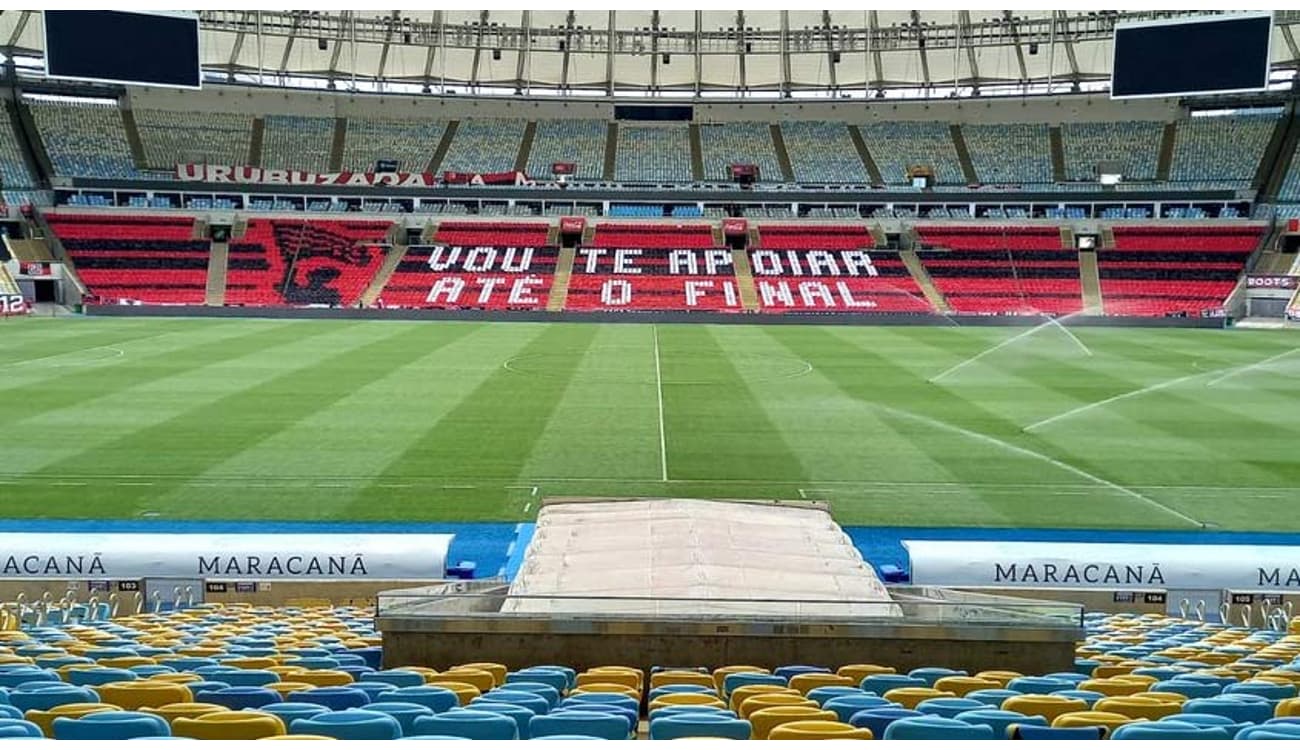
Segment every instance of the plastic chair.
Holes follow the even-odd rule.
[[[398,721],[403,735],[415,734],[414,721],[416,717],[432,715],[436,713],[431,709],[419,704],[391,701],[368,703],[363,710],[381,713],[391,716]]]
[[[8,718],[0,718],[0,739],[31,738],[39,738],[43,736],[41,728],[34,723],[20,719]]]
[[[159,707],[142,707],[141,712],[161,717],[169,723],[180,717],[194,718],[209,714],[229,711],[229,708],[218,704],[195,702],[170,704]]]
[[[551,707],[557,706],[561,701],[562,693],[552,686],[546,683],[523,681],[512,682],[508,680],[500,689],[532,693],[545,699]],[[610,694],[593,694],[588,695],[612,695]]]
[[[96,691],[101,701],[129,710],[139,709],[145,707],[158,707],[173,703],[192,702],[196,699],[186,685],[145,680],[136,681],[107,683],[98,687]]]
[[[1111,740],[1228,740],[1233,737],[1222,727],[1209,727],[1174,721],[1148,721],[1121,726],[1111,734]]]
[[[779,706],[799,706],[813,708],[820,708],[816,702],[794,693],[773,693],[771,694],[762,694],[748,698],[741,702],[736,714],[741,718],[748,719],[751,715],[759,710]],[[712,705],[717,708],[717,704],[703,703],[698,705]]]
[[[473,740],[518,740],[518,732],[516,722],[512,718],[490,712],[456,708],[444,712],[417,718],[413,724],[420,734],[431,735],[444,735]]]
[[[1020,695],[1019,692],[1001,688],[997,689],[987,689],[977,690],[967,693],[964,697],[972,700],[976,700],[992,708],[999,708],[1006,699],[1013,696]]]
[[[496,702],[479,698],[472,702],[468,708],[471,710],[482,711],[499,714],[510,718],[515,721],[520,740],[530,739],[529,723],[538,713],[526,706],[520,704]]]
[[[257,711],[277,716],[285,723],[286,727],[290,726],[293,720],[300,718],[308,718],[330,710],[326,707],[318,704],[291,702],[283,702],[266,705],[255,710]]]
[[[967,672],[963,670],[957,670],[941,667],[923,667],[909,671],[908,676],[923,680],[928,687],[935,687],[935,683],[941,678],[953,676],[968,676]]]
[[[789,686],[785,678],[765,672],[737,672],[724,675],[722,692],[725,697],[730,697],[739,687],[753,685],[763,685],[784,688]]]
[[[466,669],[462,668],[445,671],[427,680],[427,684],[461,683],[471,685],[481,693],[489,691],[496,686],[496,681],[492,673],[478,669]]]
[[[819,720],[826,721],[835,721],[838,715],[833,712],[821,709],[815,706],[772,706],[755,711],[746,717],[752,725],[754,739],[767,739],[772,729],[782,724],[794,721]]]
[[[713,683],[716,690],[721,694],[725,695],[724,686],[726,676],[737,673],[743,673],[766,674],[771,672],[767,668],[750,665],[729,665],[717,668],[712,671]]]
[[[160,717],[134,711],[113,711],[87,714],[77,718],[61,717],[55,718],[52,725],[52,736],[58,740],[124,740],[151,737],[163,737],[172,735],[171,729],[167,722]]]
[[[0,706],[12,710],[15,715],[9,715],[4,718],[24,719],[37,725],[45,736],[51,736],[53,720],[61,716],[75,718],[89,714],[110,711],[119,711],[118,707],[101,703],[70,703],[56,706],[46,710],[33,709],[28,711],[24,714],[11,706]]]
[[[1006,685],[1006,689],[1015,690],[1024,694],[1050,694],[1057,691],[1072,689],[1079,683],[1056,678],[1028,676],[1022,676],[1010,680]]]
[[[860,684],[867,677],[878,674],[892,674],[896,673],[896,669],[888,666],[872,664],[852,664],[842,666],[836,670],[837,674],[848,677],[853,680],[856,684]]]
[[[363,682],[385,683],[395,687],[413,687],[425,684],[425,679],[420,673],[406,670],[396,669],[390,670],[369,672],[363,675]]]
[[[415,687],[399,688],[380,694],[377,700],[385,702],[400,702],[418,704],[431,709],[437,714],[459,706],[459,699],[454,692],[438,686],[423,685]]]
[[[828,674],[832,671],[825,667],[816,665],[784,665],[773,670],[773,674],[788,681],[795,676],[803,674],[818,673]]]
[[[264,687],[232,687],[211,691],[202,691],[195,696],[196,701],[219,704],[233,710],[241,710],[249,708],[258,708],[270,704],[282,702],[282,697],[278,692]]]
[[[859,685],[862,690],[882,695],[889,691],[897,688],[914,687],[929,687],[924,680],[905,675],[889,674],[876,674],[863,679]]]
[[[21,686],[8,692],[8,703],[23,712],[33,710],[46,711],[63,704],[84,703],[98,703],[101,699],[92,688],[60,684],[53,684],[34,687]]]
[[[403,734],[402,724],[393,716],[385,713],[363,709],[346,709],[341,711],[324,713],[311,717],[295,719],[290,726],[294,733],[314,734],[334,737],[341,740],[390,740],[400,738]],[[437,716],[431,712],[425,717],[416,716],[416,719]]]
[[[949,718],[953,718],[966,711],[977,710],[984,707],[984,704],[977,700],[961,698],[935,698],[923,701],[915,706],[915,709],[926,715],[934,715]]]
[[[789,686],[802,694],[806,695],[814,689],[832,686],[856,688],[856,683],[847,677],[825,672],[808,672],[794,675],[789,680]]]
[[[1286,740],[1295,741],[1300,740],[1300,730],[1293,726],[1278,724],[1265,724],[1261,725],[1248,726],[1237,733],[1233,738],[1237,740]]]
[[[738,711],[743,702],[754,696],[766,694],[782,694],[800,697],[798,692],[788,687],[769,684],[751,684],[738,686],[730,693],[727,700],[728,708]]]
[[[659,697],[649,703],[649,708],[652,709],[674,705],[712,705],[718,707],[725,707],[724,703],[715,695],[710,693],[670,693]]]
[[[232,669],[227,671],[213,672],[203,675],[209,679],[225,682],[233,687],[261,687],[280,681],[280,674],[267,670],[240,670]]]
[[[696,713],[687,713],[678,715],[657,716],[650,721],[649,736],[650,740],[670,740],[691,737],[703,737],[742,740],[750,740],[752,728],[748,721],[720,714]]]
[[[1107,731],[1106,727],[1094,726],[1089,726],[1065,728],[1057,727],[1045,727],[1027,724],[1018,724],[1013,726],[1008,730],[1013,740],[1047,741],[1052,740],[1069,740],[1094,741],[1103,739]]]
[[[1015,725],[1023,725],[1048,726],[1048,722],[1042,716],[1028,716],[1012,711],[985,708],[967,711],[959,714],[952,718],[971,724],[981,724],[990,727],[993,731],[996,739],[1004,739],[1008,737],[1008,730]]]
[[[483,701],[516,705],[525,707],[535,714],[543,714],[549,712],[552,707],[545,698],[535,693],[504,688],[499,688],[488,692],[470,702],[470,707]]]
[[[1274,707],[1271,703],[1240,700],[1224,697],[1192,699],[1183,705],[1182,710],[1187,713],[1206,713],[1224,716],[1235,722],[1244,723],[1263,723],[1274,716]]]
[[[293,673],[293,682],[305,682],[320,687],[334,687],[347,685],[355,681],[352,675],[345,671],[337,669],[306,669]]]
[[[333,686],[329,687],[319,687],[307,690],[290,693],[287,697],[287,702],[316,703],[332,710],[343,710],[351,708],[358,708],[370,702],[370,697],[366,692],[346,687]]]
[[[560,694],[569,690],[571,683],[570,677],[562,671],[542,668],[531,668],[519,671],[507,673],[505,681],[506,685],[516,682],[539,683],[548,685]]]
[[[796,721],[783,724],[774,728],[769,735],[769,740],[869,740],[874,738],[869,729],[855,727],[841,722],[831,721]]]
[[[1300,698],[1290,698],[1278,702],[1275,709],[1275,717],[1300,717]]]
[[[821,705],[822,709],[834,712],[837,716],[839,721],[848,723],[854,714],[867,709],[892,706],[896,705],[883,698],[862,693],[857,695],[842,695],[832,698]]]
[[[850,719],[849,724],[855,727],[870,729],[874,737],[883,737],[887,726],[892,722],[905,718],[923,716],[919,711],[898,707],[883,707],[863,710],[853,715]]]
[[[658,688],[674,686],[680,686],[701,687],[711,691],[717,691],[711,674],[694,671],[673,669],[651,673],[650,680],[651,692]]]
[[[919,716],[902,718],[889,724],[886,728],[882,739],[889,740],[990,740],[995,738],[992,727],[982,724],[975,725],[954,719],[935,716]]]
[[[602,706],[616,706],[628,709],[635,713],[639,713],[640,703],[632,697],[620,694],[608,693],[592,693],[586,694],[571,695],[559,702],[558,707],[566,707],[582,709],[597,709]],[[656,708],[651,712],[656,712],[665,708]],[[704,709],[706,706],[696,706],[695,708]]]
[[[1075,689],[1058,691],[1051,694],[1052,696],[1080,700],[1086,704],[1086,708],[1090,709],[1100,700],[1106,697],[1102,694],[1091,691]]]
[[[529,723],[529,735],[534,738],[560,734],[576,734],[598,737],[609,740],[629,740],[629,725],[624,717],[593,711],[568,710],[548,715],[534,716]]]
[[[998,681],[977,676],[950,675],[938,678],[934,683],[932,687],[946,692],[950,692],[959,697],[963,697],[972,692],[979,690],[1002,689],[1004,684]]]
[[[493,675],[494,681],[494,687],[498,687],[503,684],[508,673],[508,669],[506,665],[493,662],[475,662],[455,666],[453,669],[470,669],[488,672]]]
[[[286,734],[285,724],[280,717],[267,713],[251,711],[231,711],[195,717],[178,717],[172,724],[174,735],[193,739],[216,740],[250,740]]]
[[[927,687],[904,687],[891,689],[881,697],[907,708],[915,708],[922,702],[936,698],[955,697],[953,694]]]
[[[1007,698],[1000,707],[1004,710],[1014,711],[1030,716],[1043,716],[1050,724],[1056,717],[1066,714],[1088,710],[1088,704],[1082,699],[1051,695],[1020,695]]]
[[[1051,721],[1051,726],[1057,728],[1070,728],[1091,726],[1104,728],[1109,733],[1121,726],[1138,721],[1120,714],[1096,711],[1079,711],[1060,715]]]
[[[93,687],[116,682],[126,682],[140,679],[138,675],[126,669],[119,669],[95,666],[83,668],[74,668],[66,671],[66,682],[72,685]]]
[[[1257,680],[1249,680],[1245,682],[1229,685],[1223,690],[1223,695],[1232,695],[1245,694],[1256,695],[1274,701],[1278,701],[1295,698],[1298,690],[1294,684],[1281,684]]]
[[[825,686],[812,689],[805,696],[819,705],[823,705],[830,700],[837,697],[846,696],[868,695],[854,684],[853,686]]]

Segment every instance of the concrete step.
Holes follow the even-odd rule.
[[[546,311],[551,312],[558,312],[564,309],[567,299],[568,288],[576,255],[574,248],[563,248],[560,252],[553,277],[553,282],[547,302]]]

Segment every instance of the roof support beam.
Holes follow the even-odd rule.
[[[744,10],[738,10],[736,15],[737,43],[737,51],[739,71],[739,77],[741,96],[748,90],[747,82],[746,63],[746,47],[748,43],[746,37]]]
[[[1069,34],[1064,32],[1068,29],[1068,15],[1063,11],[1054,11],[1062,33],[1057,34],[1054,36],[1062,42],[1066,53],[1066,57],[1071,71],[1070,78],[1073,89],[1078,90],[1081,79],[1073,42]],[[1053,71],[1048,71],[1050,76]]]
[[[839,88],[838,84],[836,62],[836,53],[832,28],[832,21],[829,10],[822,12],[822,29],[827,51],[827,60],[830,88],[833,95],[838,93]]]
[[[615,57],[616,11],[608,11],[607,45],[606,68],[606,87],[608,95],[613,96],[615,92]]]
[[[531,11],[524,10],[522,18],[523,49],[517,56],[515,82],[515,94],[521,94],[525,88],[530,88],[528,82],[530,77],[526,77],[526,61],[530,60],[531,46]]]
[[[10,51],[15,48],[30,18],[34,11],[24,10],[21,14],[8,41],[7,47]]]
[[[658,10],[652,11],[651,22],[650,55],[651,53],[651,91],[656,95],[659,91],[659,34],[658,36],[660,18]]]
[[[1004,9],[1003,13],[1004,21],[1008,28],[1012,39],[1020,73],[1020,82],[1025,85],[1029,80],[1029,76],[1025,59],[1023,47],[1020,40],[1020,36],[1017,23],[1013,18],[1012,11]]]
[[[782,10],[780,14],[780,92],[782,97],[791,98],[791,72],[789,42],[789,11]]]
[[[1290,25],[1281,25],[1280,28],[1285,42],[1288,48],[1290,55],[1290,60],[1293,62],[1300,61],[1300,48],[1298,48],[1292,29]]]
[[[294,44],[297,39],[297,32],[301,23],[301,16],[295,14],[291,24],[292,33],[286,39],[279,65],[277,69],[277,76],[281,78],[286,77],[291,54]]]
[[[337,28],[337,35],[334,41],[334,48],[332,52],[328,70],[328,87],[332,89],[335,87],[335,80],[339,72],[338,66],[342,51],[344,29],[346,24],[342,21]],[[350,11],[341,11],[341,18],[344,22],[350,14]]]
[[[566,15],[563,40],[564,46],[562,57],[561,90],[568,91],[570,87],[569,79],[570,75],[569,71],[570,67],[571,53],[573,42],[573,29],[576,16],[571,9]]]
[[[236,68],[237,61],[241,53],[246,33],[243,29],[252,21],[255,11],[244,11],[243,15],[244,25],[237,33],[227,65],[227,75],[229,79],[233,79],[234,72]]]
[[[928,89],[932,87],[932,81],[930,76],[927,52],[924,44],[925,38],[922,31],[920,16],[918,10],[912,10],[911,15],[912,23],[916,31],[918,41],[917,54],[918,52],[923,78],[924,88]]]
[[[394,10],[391,14],[391,24],[385,33],[385,37],[381,47],[380,57],[378,62],[377,73],[378,85],[383,91],[384,75],[394,32],[401,20],[400,11]]]
[[[432,88],[432,74],[435,57],[440,45],[442,37],[442,11],[437,9],[434,13],[434,22],[437,32],[434,39],[434,43],[428,47],[423,75],[423,89],[425,93],[430,93]]]
[[[872,72],[868,78],[871,82],[868,87],[874,88],[878,91],[882,90],[884,85],[882,60],[878,44],[871,51]],[[869,38],[878,38],[878,16],[877,11],[872,10],[868,12],[868,20]]]
[[[963,10],[959,12],[959,29],[961,33],[961,38],[967,39],[966,52],[970,73],[972,90],[978,96],[982,79],[975,53],[975,46],[972,42],[973,35],[971,31],[972,27],[969,11]]]
[[[698,99],[702,90],[702,83],[703,69],[702,60],[703,56],[702,47],[702,12],[698,10],[694,12],[694,94]]]

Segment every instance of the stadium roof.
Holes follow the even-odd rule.
[[[1117,21],[1205,14],[1201,11],[888,11],[806,10],[344,11],[202,10],[201,62],[208,75],[250,83],[313,85],[405,92],[568,94],[578,96],[821,96],[930,96],[1104,90],[1109,83],[1113,27]],[[42,17],[38,11],[0,11],[0,35],[10,56],[31,61],[42,53]],[[1300,11],[1277,11],[1273,48],[1274,71],[1295,71],[1300,55],[1291,27],[1300,22]]]

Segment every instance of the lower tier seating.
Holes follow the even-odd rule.
[[[759,227],[760,237],[759,246],[768,249],[796,249],[854,250],[873,247],[874,243],[873,237],[865,226],[857,225],[789,224],[784,225],[764,223]]]
[[[919,252],[927,271],[954,311],[975,314],[1035,314],[1046,313],[1065,315],[1078,312],[1083,308],[1077,251],[1062,248],[1059,230],[1054,227],[982,227],[920,226],[917,231],[923,245],[930,248],[942,248],[942,252]]]
[[[537,247],[547,245],[548,223],[542,223],[481,221],[477,222],[448,220],[439,225],[435,238],[438,243],[457,245],[467,245]]]
[[[1166,226],[1118,227],[1114,230],[1115,248],[1098,251],[1098,265],[1103,302],[1107,314],[1137,316],[1196,315],[1219,310],[1234,287],[1247,259],[1259,241],[1264,228],[1257,225],[1237,227],[1170,227]]]
[[[385,307],[510,310],[539,310],[545,308],[553,281],[558,252],[555,248],[523,246],[498,247],[478,245],[411,246],[380,294],[379,301]]]
[[[769,313],[800,312],[897,312],[928,313],[933,311],[901,260],[893,255],[871,255],[861,250],[782,250],[756,249],[748,252],[761,312]]]
[[[720,312],[739,312],[741,307],[730,249],[696,249],[583,248],[578,250],[568,290],[566,310],[702,310]]]
[[[230,242],[225,302],[231,305],[271,306],[280,305],[313,305],[346,306],[355,304],[382,264],[385,250],[380,246],[391,224],[385,221],[356,221],[255,219],[250,221],[244,237]]]
[[[137,217],[51,213],[46,217],[51,229],[60,240],[92,297],[113,304],[125,301],[153,304],[203,304],[209,255],[209,241],[192,239],[193,218],[184,217]]]

